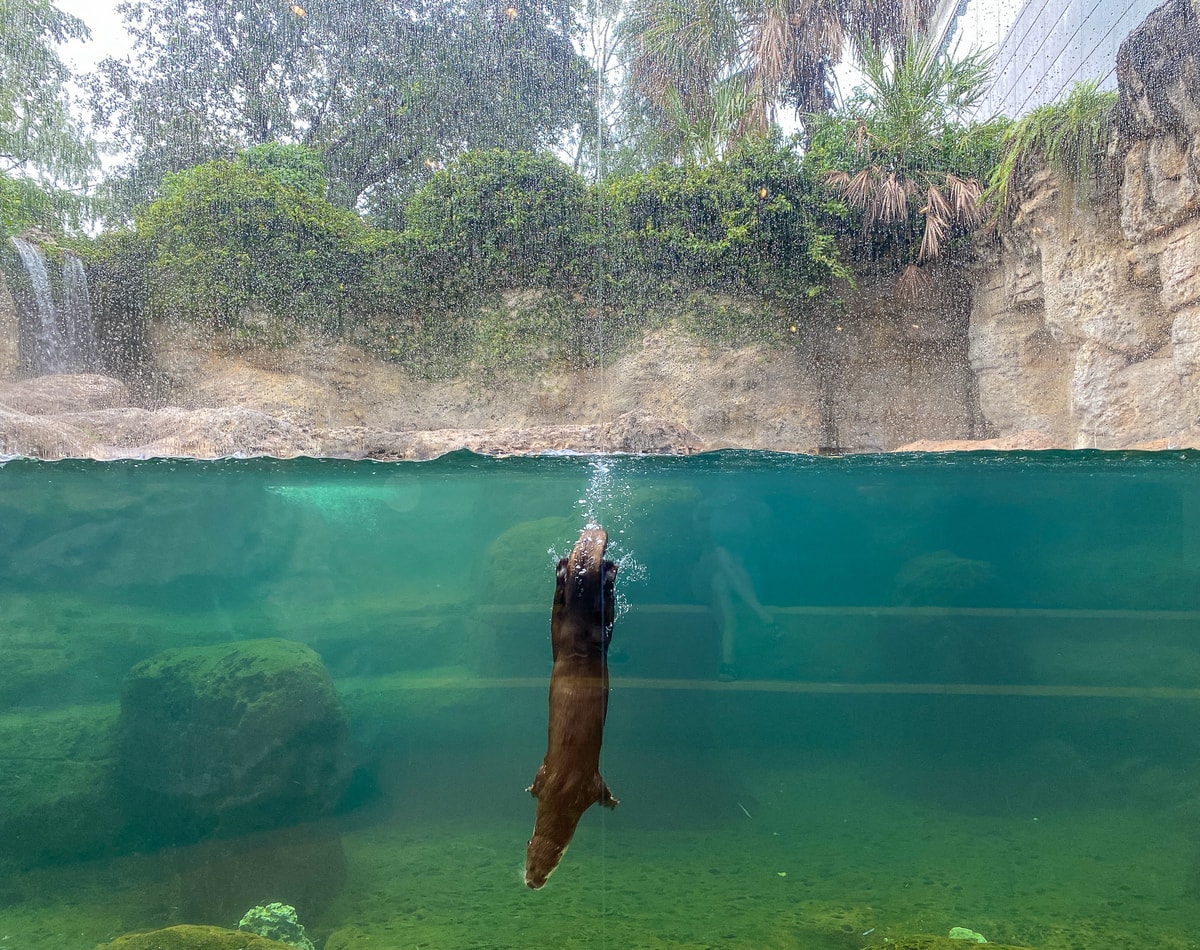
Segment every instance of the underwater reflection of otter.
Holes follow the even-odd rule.
[[[883,623],[879,636],[881,679],[891,681],[928,682],[1012,683],[1024,681],[1029,666],[1024,644],[1010,620],[1000,615],[965,614],[961,609],[1003,606],[994,566],[988,562],[961,557],[945,549],[914,557],[899,567],[894,584],[895,606],[916,608],[911,615],[893,616]]]

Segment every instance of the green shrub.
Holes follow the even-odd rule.
[[[644,173],[613,179],[606,183],[601,224],[610,277],[620,292],[630,294],[649,281],[683,282],[698,288],[758,294],[781,300],[799,300],[819,295],[833,280],[849,276],[838,257],[832,231],[836,223],[836,206],[822,198],[792,146],[777,135],[747,140],[719,162],[706,166],[659,165]]]
[[[153,307],[211,319],[219,326],[248,329],[247,319],[257,311],[289,323],[338,322],[347,287],[359,283],[364,255],[371,247],[371,233],[356,214],[335,207],[324,198],[326,183],[319,160],[304,147],[269,145],[248,150],[233,161],[215,160],[166,177],[160,197],[136,216],[136,233],[154,248],[152,298]]]
[[[1010,221],[1015,210],[1018,181],[1032,171],[1040,161],[1057,173],[1063,186],[1072,186],[1076,200],[1085,201],[1090,187],[1100,175],[1113,131],[1113,113],[1119,96],[1116,91],[1100,92],[1097,81],[1075,83],[1065,100],[1041,106],[1021,118],[1009,128],[1003,144],[1003,154],[989,181],[988,196],[996,208],[998,221],[1002,226]]]
[[[530,286],[555,287],[569,286],[577,279],[588,249],[591,224],[587,186],[579,176],[553,156],[500,150],[469,151],[438,172],[408,201],[405,210],[408,259],[418,278],[442,285],[442,289],[477,290]]]

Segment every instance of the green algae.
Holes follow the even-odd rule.
[[[124,935],[95,949],[97,950],[290,950],[291,945],[250,933],[209,926],[179,925],[154,931]]]
[[[408,768],[399,762],[385,775],[387,807],[342,826],[348,877],[340,896],[314,921],[305,921],[319,946],[334,950],[358,946],[487,947],[795,947],[828,950],[879,946],[966,921],[997,943],[1049,950],[1137,946],[1146,950],[1182,950],[1192,944],[1194,901],[1178,887],[1153,888],[1178,879],[1191,851],[1175,832],[1176,814],[1094,808],[1006,816],[950,811],[902,792],[904,761],[881,759],[868,766],[835,757],[769,766],[751,757],[658,755],[654,762],[611,757],[605,771],[624,799],[614,814],[587,814],[563,866],[543,892],[530,893],[521,884],[522,851],[534,814],[523,788],[536,764],[536,752],[512,749],[473,754],[425,751]],[[28,950],[88,946],[146,914],[168,913],[174,898],[161,860],[152,856],[10,877],[0,891],[6,899],[4,932]]]
[[[116,704],[77,706],[48,710],[23,710],[0,715],[0,831],[0,840],[6,843],[0,854],[0,866],[83,858],[112,851],[114,844],[114,829],[120,826],[120,814],[113,791],[114,743],[118,711]]]

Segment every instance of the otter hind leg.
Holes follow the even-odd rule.
[[[539,799],[541,790],[545,777],[545,764],[539,767],[532,784],[526,788],[526,792]]]
[[[595,800],[600,805],[611,809],[616,807],[619,802],[613,795],[611,791],[599,773],[595,775],[594,781],[597,787],[597,796]]]

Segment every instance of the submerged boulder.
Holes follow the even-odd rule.
[[[115,704],[44,709],[14,709],[0,714],[0,846],[0,869],[7,870],[9,866],[28,867],[106,855],[116,848],[115,831],[122,818],[113,793],[113,740],[117,717]]]
[[[288,825],[329,814],[347,786],[350,768],[349,732],[346,712],[318,655],[307,646],[278,638],[167,650],[133,667],[123,684],[117,746],[117,784],[123,799],[131,841],[144,845],[171,844]]]
[[[107,943],[99,945],[95,950],[296,950],[291,945],[251,933],[211,926],[187,925],[179,925],[163,929],[127,934]]]

